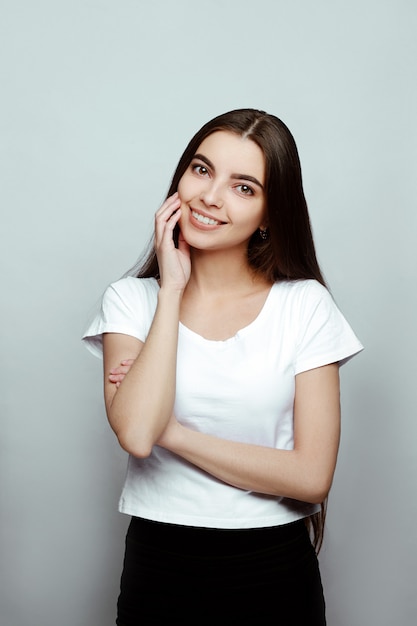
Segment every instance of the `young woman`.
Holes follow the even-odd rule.
[[[119,510],[132,516],[127,536],[117,622],[119,626],[146,624],[238,624],[325,625],[325,607],[317,559],[308,531],[313,529],[315,548],[321,541],[325,503],[334,475],[340,432],[339,366],[363,348],[330,296],[317,263],[295,142],[287,127],[274,116],[252,109],[241,109],[221,115],[204,125],[189,143],[177,166],[166,201],[156,213],[154,248],[138,272],[111,285],[104,294],[102,309],[83,337],[89,349],[104,356],[104,392],[108,419],[122,447],[131,455]]]

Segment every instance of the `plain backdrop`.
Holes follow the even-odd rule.
[[[80,336],[105,287],[132,266],[152,233],[153,214],[163,199],[176,163],[189,138],[210,118],[233,108],[258,107],[285,120],[297,140],[319,258],[335,299],[367,349],[342,370],[343,433],[338,466],[330,499],[325,546],[320,556],[330,626],[410,626],[416,623],[417,534],[416,529],[416,319],[417,9],[414,0],[211,0],[205,3],[186,0],[0,0],[0,149],[1,255],[0,626],[112,626],[114,619],[127,518],[116,511],[127,460],[107,425],[103,407],[101,363],[81,347]],[[277,614],[282,600],[277,589]]]

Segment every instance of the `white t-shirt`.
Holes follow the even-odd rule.
[[[326,289],[313,279],[289,282],[278,282],[273,285],[261,311],[255,320],[225,341],[207,340],[180,323],[177,358],[177,386],[174,413],[179,422],[192,429],[230,440],[289,450],[293,448],[293,411],[295,376],[301,372],[335,362],[344,363],[363,348]],[[119,506],[121,512],[158,521],[186,525],[221,528],[252,528],[284,524],[312,514],[318,510],[319,506],[287,498],[276,497],[236,488],[217,479],[174,454],[155,445],[151,454],[147,459],[129,457],[127,475]],[[127,277],[110,285],[103,296],[101,309],[82,338],[89,350],[99,357],[102,352],[102,332],[129,334],[145,342],[156,309],[159,286],[155,279]]]

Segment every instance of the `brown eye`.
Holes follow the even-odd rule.
[[[206,167],[202,165],[196,164],[195,163],[192,167],[192,170],[196,173],[201,176],[205,176],[208,175],[208,171]]]
[[[243,195],[253,195],[254,192],[253,192],[252,188],[245,184],[240,184],[242,185],[238,185],[237,188]]]

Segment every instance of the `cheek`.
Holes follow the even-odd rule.
[[[255,228],[257,228],[259,224],[262,224],[265,220],[266,211],[264,210],[263,205],[263,204],[262,204],[255,207],[254,208],[250,217],[251,224],[255,224]]]
[[[177,191],[179,195],[180,198],[182,198],[183,194],[183,186],[182,181],[183,179],[181,178],[179,182],[177,187]]]
[[[183,199],[189,196],[191,186],[190,182],[189,177],[186,172],[179,181],[177,189],[179,195],[181,199]]]
[[[200,195],[201,191],[201,181],[196,180],[196,178],[192,176],[187,173],[185,173],[179,182],[177,190],[181,200],[186,202]]]

